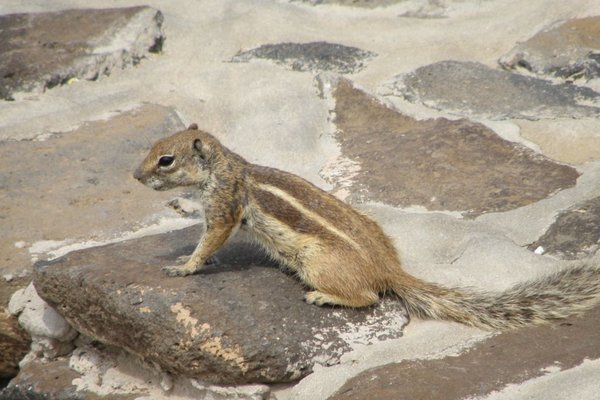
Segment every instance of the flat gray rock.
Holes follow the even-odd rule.
[[[438,110],[465,115],[476,115],[498,120],[513,118],[530,119],[534,120],[546,118],[569,117],[600,117],[600,94],[588,88],[567,84],[555,84],[541,79],[490,68],[482,64],[474,62],[443,61],[418,68],[413,72],[394,78],[393,82],[387,85],[391,95],[402,97],[410,102],[419,103]]]
[[[385,299],[376,307],[358,310],[312,306],[303,301],[304,289],[299,282],[266,262],[264,255],[248,244],[234,240],[218,254],[219,264],[210,266],[200,274],[183,278],[168,278],[160,271],[160,267],[175,263],[178,256],[191,253],[202,230],[197,226],[183,230],[74,252],[52,262],[39,264],[34,272],[34,284],[40,296],[52,305],[79,331],[93,338],[129,351],[175,375],[199,379],[203,382],[225,384],[294,381],[310,373],[315,363],[332,364],[355,343],[366,343],[400,336],[407,321],[405,310],[396,299]]]
[[[600,77],[600,16],[560,21],[536,34],[528,40],[518,44],[508,53],[498,61],[503,68],[514,70],[523,69],[536,74],[572,80],[581,78],[587,80]]]
[[[574,186],[579,174],[574,168],[556,163],[524,146],[503,139],[486,126],[466,119],[452,120],[441,118],[426,120],[416,120],[389,107],[376,98],[354,87],[350,81],[341,79],[332,85],[331,96],[335,103],[333,110],[337,139],[341,147],[342,157],[350,161],[339,165],[340,170],[328,179],[338,187],[345,187],[350,194],[348,198],[351,202],[374,201],[401,207],[422,206],[429,210],[442,210],[459,211],[470,217],[489,212],[506,211],[539,201],[562,189]],[[350,169],[343,169],[349,163]]]
[[[534,251],[538,249],[545,254],[550,254],[565,259],[572,260],[587,257],[596,253],[600,247],[600,198],[597,197],[561,212],[558,216],[556,220],[540,238],[528,247]]]
[[[267,44],[251,50],[240,52],[231,59],[232,62],[247,62],[253,59],[265,59],[273,61],[277,64],[298,71],[331,71],[339,73],[352,73],[360,71],[366,66],[366,62],[375,57],[375,53],[339,44],[324,42],[311,42],[309,43],[291,43]]]
[[[149,52],[159,52],[165,39],[162,27],[163,17],[161,11],[148,7],[132,7],[128,8],[93,9],[80,9],[46,13],[0,15],[0,99],[13,100],[13,93],[18,91],[37,92],[63,84],[74,78],[94,80],[103,75],[108,75],[114,69],[136,64]]]

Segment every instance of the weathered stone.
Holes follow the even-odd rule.
[[[33,276],[37,292],[79,331],[93,338],[125,349],[177,376],[196,378],[204,382],[220,384],[293,381],[309,373],[316,362],[323,364],[336,363],[353,342],[366,343],[386,338],[401,336],[406,314],[400,302],[387,298],[377,307],[358,310],[314,307],[303,302],[303,287],[293,278],[264,263],[266,258],[254,248],[235,239],[218,254],[219,264],[207,267],[201,274],[183,278],[167,278],[160,270],[161,266],[175,263],[177,257],[192,251],[200,235],[199,226],[188,229],[70,253],[59,259],[38,265]]]
[[[31,350],[34,354],[48,358],[54,358],[69,353],[74,347],[71,342],[77,337],[77,332],[53,309],[46,304],[37,294],[32,283],[24,289],[18,290],[12,297],[7,308],[11,314],[18,316],[19,325],[31,336],[32,340]]]
[[[507,54],[498,61],[503,68],[517,70],[521,68],[536,74],[545,75],[572,80],[581,78],[587,80],[600,77],[600,16],[560,21],[543,30],[524,42],[518,44]]]
[[[600,94],[589,88],[566,84],[553,84],[548,81],[528,76],[524,76],[501,70],[496,70],[475,62],[444,61],[425,66],[405,75],[395,77],[392,82],[386,85],[390,95],[402,97],[409,101],[423,104],[434,109],[466,115],[476,115],[496,119],[521,118],[534,120],[544,118],[569,117],[600,117]]]
[[[597,307],[580,318],[571,318],[559,324],[521,329],[496,336],[481,343],[461,355],[431,360],[409,360],[368,370],[351,379],[333,396],[330,400],[353,399],[423,399],[456,400],[470,398],[485,398],[493,392],[514,384],[519,384],[529,379],[545,375],[552,368],[568,369],[580,365],[585,359],[600,359],[600,308]]]
[[[74,379],[78,379],[82,376],[69,367],[69,361],[66,357],[54,360],[37,360],[27,364],[22,367],[18,375],[4,390],[0,391],[0,400],[98,400],[106,397],[98,396],[92,393],[81,391],[77,392],[77,387],[72,383]],[[132,400],[139,398],[139,394],[129,396],[111,395],[109,399],[120,400]]]
[[[346,6],[368,8],[384,7],[387,6],[407,1],[405,0],[298,0],[312,5],[331,4]],[[291,0],[294,1],[299,1],[297,0]]]
[[[95,400],[99,399],[122,400],[148,399],[157,400],[167,400],[171,399],[186,400],[208,399],[215,400],[243,399],[252,400],[266,400],[269,396],[270,388],[263,384],[231,386],[219,386],[206,384],[195,380],[175,377],[162,373],[157,369],[123,350],[96,343],[79,346],[70,356],[57,358],[53,360],[35,359],[23,364],[18,376],[13,379],[5,390],[0,392],[0,400],[42,399],[47,400]]]
[[[29,349],[29,338],[25,331],[19,326],[16,318],[4,311],[0,311],[0,378],[6,378],[15,376],[18,371],[18,363],[25,355]]]
[[[538,201],[560,190],[574,185],[579,174],[574,168],[556,163],[521,145],[504,140],[487,127],[464,119],[454,121],[443,118],[427,120],[417,120],[402,114],[355,87],[347,80],[341,79],[331,84],[331,95],[335,102],[336,137],[341,146],[342,157],[350,160],[350,167],[330,179],[340,187],[350,187],[349,200],[353,202],[371,200],[404,207],[419,205],[431,210],[444,210],[459,211],[472,216],[488,212],[505,211]]]
[[[132,7],[128,8],[69,10],[49,13],[29,14],[13,14],[0,16],[0,98],[10,100],[16,91],[32,91],[39,92],[65,83],[74,78],[94,80],[103,75],[107,75],[114,69],[138,63],[149,51],[156,52],[160,51],[165,37],[162,31],[163,16],[160,11],[147,7]]]
[[[16,317],[6,310],[11,295],[17,290],[25,286],[30,279],[13,277],[12,274],[3,274],[10,277],[8,280],[0,274],[0,378],[7,377],[13,377],[18,372],[18,363],[25,355],[28,352],[30,344],[30,337],[19,325]]]
[[[232,58],[231,62],[247,62],[253,59],[266,59],[274,61],[277,65],[283,65],[297,71],[332,71],[340,73],[351,73],[358,72],[366,66],[365,63],[377,55],[371,52],[352,47],[325,42],[312,42],[310,43],[291,43],[269,44],[263,45],[257,48],[238,53]]]
[[[22,327],[33,336],[47,337],[61,341],[70,341],[74,339],[76,335],[73,330],[64,319],[53,309],[48,306],[37,294],[32,283],[27,288],[17,291],[12,297],[8,308],[11,313],[19,316],[19,322]]]
[[[59,244],[65,239],[88,238],[101,232],[108,236],[132,226],[124,226],[124,221],[140,221],[161,207],[160,200],[172,199],[173,193],[155,194],[159,202],[147,203],[147,189],[135,183],[130,172],[144,156],[152,141],[184,127],[174,110],[157,105],[147,104],[139,108],[119,114],[106,120],[91,122],[71,132],[54,134],[31,141],[0,141],[0,219],[2,223],[0,234],[0,308],[7,307],[10,296],[30,283],[31,253],[34,243]],[[16,372],[16,364],[29,348],[29,340],[26,335],[13,333],[17,319],[7,313],[0,313],[0,348],[8,348],[12,351],[0,351],[0,362],[0,375]]]
[[[579,119],[565,118],[560,119],[544,120],[533,121],[523,120],[514,121],[520,127],[520,136],[536,144],[540,148],[542,153],[553,160],[573,165],[579,165],[595,159],[600,159],[600,124],[600,119],[596,118]]]
[[[600,247],[600,196],[578,205],[577,205],[559,214],[556,220],[540,238],[528,247],[531,251],[537,251],[544,254],[551,254],[564,259],[576,259],[586,257],[596,253]]]

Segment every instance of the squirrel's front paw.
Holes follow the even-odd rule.
[[[187,269],[184,264],[179,266],[166,266],[161,268],[161,272],[162,270],[166,275],[171,277],[184,276],[192,274],[195,271]]]

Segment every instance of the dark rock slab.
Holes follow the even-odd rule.
[[[398,300],[386,299],[377,307],[358,310],[316,307],[303,302],[303,287],[294,279],[265,262],[265,257],[250,245],[235,239],[218,254],[221,263],[209,267],[200,274],[183,278],[167,278],[160,271],[160,267],[175,263],[177,257],[192,251],[202,230],[197,226],[183,230],[71,253],[57,260],[36,266],[34,284],[40,296],[53,306],[78,330],[95,339],[127,350],[175,375],[196,378],[209,383],[229,384],[294,381],[310,373],[314,363],[329,364],[338,362],[340,355],[349,350],[352,342],[368,342],[401,336],[406,314]]]
[[[543,30],[524,42],[518,44],[507,54],[498,61],[503,68],[514,70],[523,69],[537,74],[572,80],[581,78],[587,80],[600,77],[600,16],[560,21]]]
[[[311,42],[309,43],[291,43],[269,44],[263,45],[257,48],[237,53],[231,60],[233,62],[247,62],[253,59],[265,59],[274,61],[276,64],[285,66],[296,71],[331,71],[341,73],[352,73],[360,71],[366,66],[365,63],[377,55],[371,52],[352,47],[326,42]]]
[[[600,247],[600,197],[595,198],[577,205],[560,213],[556,220],[540,238],[535,242],[528,246],[530,250],[534,251],[541,247],[544,254],[550,254],[565,259],[577,259],[587,257],[596,253]]]
[[[477,115],[495,119],[521,118],[534,120],[544,118],[569,117],[600,117],[600,94],[589,88],[566,84],[554,84],[545,80],[490,68],[482,64],[474,62],[443,61],[418,68],[413,72],[395,78],[388,86],[391,95],[402,97],[411,102],[423,104],[434,109],[466,115]]]
[[[114,69],[136,64],[149,52],[160,52],[165,37],[162,31],[163,16],[160,11],[147,7],[131,7],[127,8],[95,9],[80,9],[46,13],[24,14],[12,14],[0,16],[0,98],[10,100],[16,91],[30,91],[39,92],[67,82],[73,78],[96,80],[99,76],[108,74]]]
[[[478,344],[465,353],[436,360],[411,360],[367,370],[347,382],[331,399],[365,399],[369,398],[383,400],[423,399],[454,400],[485,397],[494,391],[502,389],[511,384],[517,384],[544,375],[548,368],[560,368],[564,370],[580,365],[585,359],[600,359],[600,309],[598,307],[579,318],[571,318],[558,325],[538,326],[501,334]]]
[[[352,203],[370,200],[403,207],[418,205],[431,210],[461,211],[466,215],[473,216],[488,212],[505,211],[538,201],[575,184],[579,174],[574,168],[556,163],[521,145],[504,140],[487,127],[465,119],[453,121],[443,118],[427,120],[417,120],[402,114],[355,87],[348,80],[340,79],[333,86],[331,94],[335,102],[335,124],[343,158],[349,159],[360,167],[332,179],[334,183],[349,180],[351,194],[348,198]]]

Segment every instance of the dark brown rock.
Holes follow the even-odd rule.
[[[0,98],[10,100],[15,91],[41,91],[67,82],[72,78],[95,80],[101,75],[109,74],[112,69],[119,68],[138,63],[149,51],[159,52],[165,37],[161,29],[163,17],[160,11],[147,7],[131,7],[129,8],[67,10],[49,13],[27,14],[13,14],[0,16]]]
[[[0,378],[7,378],[15,376],[18,371],[18,362],[29,352],[30,339],[26,332],[21,329],[16,318],[6,312],[0,311]]]
[[[587,80],[600,77],[600,16],[569,20],[558,22],[536,34],[525,42],[517,44],[510,52],[499,60],[500,65],[506,69],[517,70],[521,68],[537,74],[572,80],[581,78]]]
[[[369,398],[383,400],[423,399],[454,400],[484,397],[494,391],[502,389],[511,384],[518,384],[530,379],[544,375],[548,368],[559,367],[564,370],[580,365],[585,359],[596,359],[600,357],[600,308],[596,308],[580,318],[571,318],[558,325],[552,325],[528,328],[502,334],[478,344],[464,354],[433,360],[412,360],[380,367],[365,371],[348,381],[331,399],[365,399]]]
[[[312,42],[310,43],[291,43],[269,44],[263,45],[257,48],[238,53],[232,58],[231,62],[247,62],[253,59],[267,59],[296,71],[332,71],[340,73],[352,73],[357,72],[365,67],[365,63],[377,55],[371,52],[352,47],[325,42]]]
[[[597,252],[600,246],[600,196],[561,212],[558,216],[556,220],[540,238],[529,246],[529,249],[534,251],[540,247],[543,249],[543,254],[549,254],[557,256],[564,259],[575,259],[587,257]]]
[[[521,145],[504,140],[487,127],[464,119],[453,121],[443,118],[427,120],[417,120],[402,114],[383,104],[377,99],[354,87],[348,80],[340,79],[331,92],[335,103],[335,122],[342,155],[359,165],[358,172],[348,174],[351,179],[350,201],[357,202],[371,200],[402,207],[417,205],[433,210],[459,211],[472,216],[488,212],[505,211],[538,201],[562,189],[574,186],[579,175],[574,168],[556,163]]]
[[[543,118],[570,117],[600,117],[600,94],[589,88],[566,84],[554,84],[545,80],[490,68],[482,64],[473,62],[444,61],[421,67],[408,74],[397,77],[388,85],[391,95],[400,96],[411,102],[420,103],[432,108],[464,115],[476,115],[494,119],[520,118],[536,120]]]
[[[255,382],[280,382],[296,380],[309,373],[316,361],[325,364],[336,363],[353,341],[367,342],[401,335],[402,326],[406,323],[405,311],[398,301],[390,299],[373,308],[357,310],[316,307],[303,302],[303,287],[294,279],[265,262],[265,257],[250,245],[234,240],[218,254],[220,264],[208,266],[201,274],[183,278],[168,278],[160,271],[160,267],[175,263],[177,257],[192,252],[201,231],[197,226],[185,230],[74,252],[54,261],[37,265],[34,276],[34,284],[40,296],[52,305],[78,330],[91,337],[127,350],[162,367],[165,371],[211,383],[232,384]]]
[[[9,280],[7,280],[0,275],[0,378],[9,378],[15,376],[18,371],[18,363],[26,354],[29,350],[30,344],[30,340],[29,336],[19,325],[16,317],[10,314],[7,310],[8,303],[12,294],[16,291],[24,287],[30,282],[30,278],[22,278],[14,277]]]

